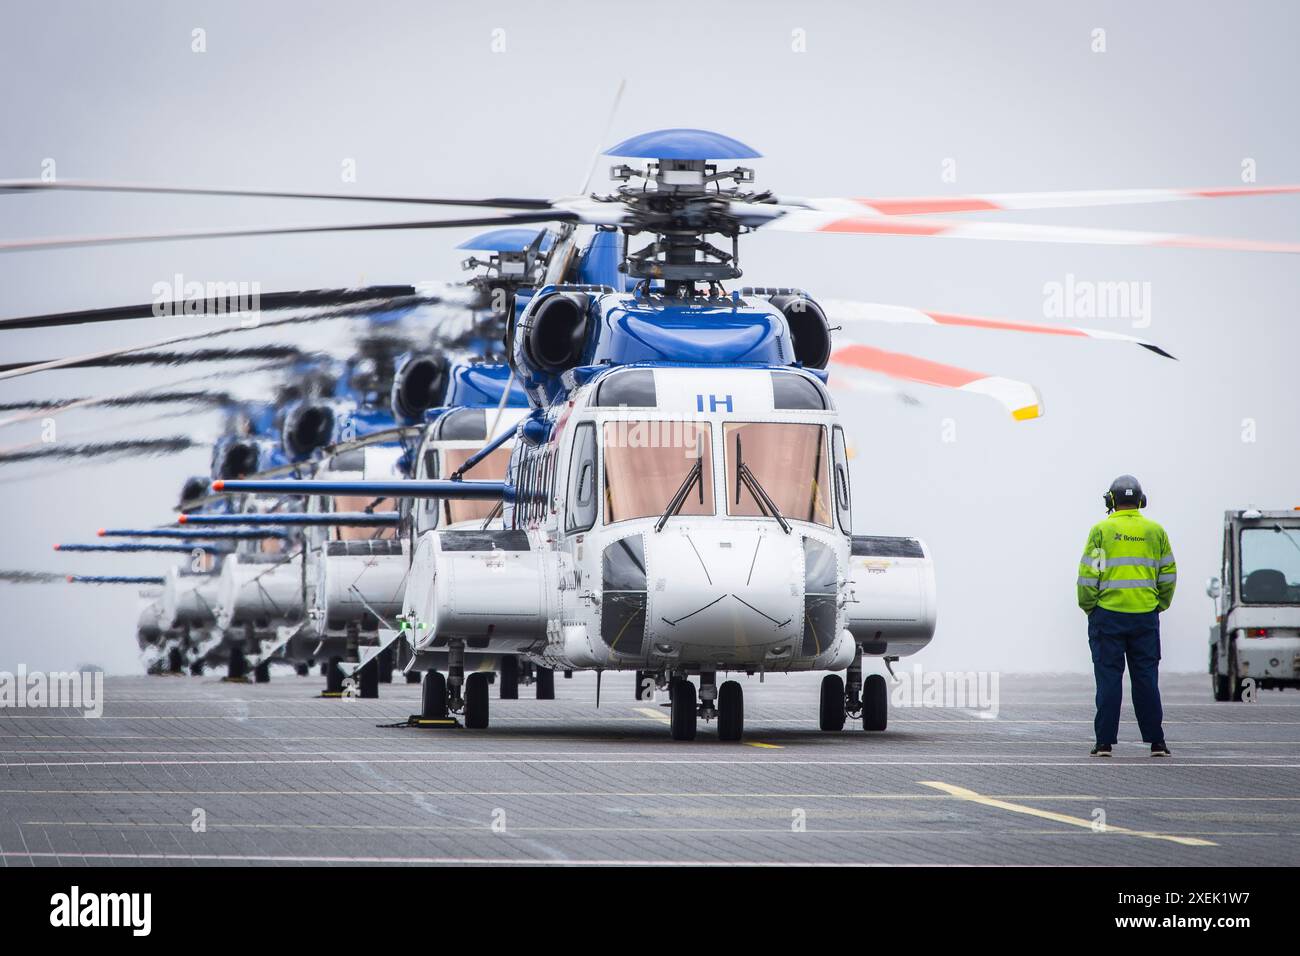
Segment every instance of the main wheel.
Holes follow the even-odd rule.
[[[168,672],[178,674],[183,672],[184,664],[184,660],[182,652],[179,647],[172,647],[168,653]]]
[[[737,681],[729,680],[720,686],[718,694],[718,737],[720,741],[739,741],[743,733],[743,689]]]
[[[554,673],[552,669],[538,666],[536,670],[536,700],[551,700],[555,699]]]
[[[421,716],[427,719],[444,719],[448,716],[447,705],[447,690],[445,676],[435,670],[424,673],[422,685],[422,695]]]
[[[1219,675],[1218,670],[1218,647],[1212,649],[1210,664],[1210,674],[1214,699],[1219,702],[1230,701],[1232,694],[1230,675]]]
[[[319,665],[320,669],[320,675],[328,678],[329,674],[330,662],[323,662]]]
[[[846,720],[846,702],[843,679],[837,674],[827,674],[821,684],[819,715],[819,726],[822,731],[831,732],[843,730]]]
[[[201,661],[196,661],[190,665],[190,675],[196,677],[201,677],[204,673],[204,663]]]
[[[887,729],[888,711],[888,691],[885,679],[882,675],[873,674],[866,677],[863,683],[862,712],[863,730],[868,731],[883,731]]]
[[[672,739],[682,741],[694,740],[696,735],[697,711],[696,687],[688,680],[679,678],[673,680],[671,687],[671,697],[670,720]]]
[[[327,663],[322,664],[323,673],[326,678],[326,693],[341,693],[343,684],[343,675],[338,666],[342,659],[338,657],[331,657]]]
[[[237,645],[231,648],[228,661],[227,676],[230,679],[240,679],[245,677],[247,672],[247,662],[243,649]]]
[[[256,665],[254,669],[254,678],[256,683],[268,683],[270,680],[270,667],[269,662],[264,661]]]
[[[466,676],[464,696],[464,709],[465,727],[472,729],[486,729],[489,725],[489,689],[488,674],[483,672],[474,672]]]
[[[305,663],[296,664],[296,672],[299,677],[308,676],[309,672],[309,665]]]
[[[504,655],[500,661],[500,699],[518,699],[519,662],[517,657],[513,655]]]
[[[379,652],[376,659],[378,670],[378,681],[381,683],[392,683],[394,667],[394,650],[392,645]]]
[[[380,679],[378,655],[359,669],[356,674],[359,687],[359,697],[366,699],[375,699],[379,697],[379,687]]]
[[[416,684],[421,683],[420,673],[417,671],[405,671],[405,680],[407,684]]]

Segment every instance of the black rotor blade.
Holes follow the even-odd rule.
[[[17,463],[35,460],[62,459],[79,459],[108,456],[156,456],[172,454],[203,446],[203,444],[185,436],[174,436],[169,438],[125,440],[110,442],[69,445],[53,444],[43,448],[26,450],[0,451],[0,465]]]
[[[224,392],[192,391],[144,393],[104,398],[72,398],[16,401],[0,403],[0,411],[16,411],[38,409],[56,410],[78,404],[84,407],[135,407],[159,404],[202,404],[222,406],[234,403],[235,399],[231,394]]]
[[[224,238],[240,238],[257,236],[436,229],[534,223],[554,221],[579,221],[575,214],[558,212],[523,212],[510,216],[475,217],[463,219],[336,225],[314,225],[190,231],[149,234],[64,237],[0,242],[0,253],[109,245],[121,245],[153,242]]]
[[[234,197],[327,200],[469,207],[480,207],[527,210],[546,210],[552,207],[551,200],[510,197],[463,198],[421,197],[393,195],[320,193],[311,192],[155,185],[77,180],[48,182],[36,180],[0,180],[0,193],[8,192],[73,191],[142,194],[187,195],[200,195]]]
[[[93,368],[145,365],[177,366],[196,363],[252,360],[299,359],[309,354],[294,346],[273,345],[236,349],[198,349],[187,352],[167,351],[137,352],[86,360],[63,366],[63,368]],[[43,364],[44,360],[31,360],[23,362],[0,365],[0,373],[34,364]]]
[[[248,308],[247,296],[234,295],[201,300],[183,300],[167,303],[153,303],[5,319],[0,319],[0,331],[171,316],[188,315],[187,309],[198,309],[200,315],[206,316],[237,313]],[[408,285],[385,285],[348,289],[304,290],[260,294],[256,305],[261,312],[295,308],[339,305],[372,300],[416,295],[416,288]]]

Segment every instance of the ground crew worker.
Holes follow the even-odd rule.
[[[1108,758],[1117,739],[1126,657],[1128,662],[1134,706],[1143,741],[1151,744],[1151,756],[1170,756],[1162,728],[1162,711],[1158,685],[1158,663],[1160,659],[1159,613],[1171,606],[1176,584],[1176,565],[1164,528],[1140,514],[1147,500],[1136,477],[1123,475],[1115,479],[1104,496],[1108,517],[1091,528],[1078,572],[1077,589],[1079,606],[1088,614],[1088,632],[1096,685],[1095,745],[1090,755]]]

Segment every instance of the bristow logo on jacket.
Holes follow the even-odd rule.
[[[1166,610],[1172,602],[1176,584],[1176,566],[1167,535],[1159,524],[1146,518],[1137,509],[1114,512],[1091,529],[1079,567],[1077,583],[1078,604],[1086,613],[1098,607],[1113,611],[1135,613]]]

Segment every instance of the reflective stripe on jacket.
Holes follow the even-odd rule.
[[[1099,606],[1111,611],[1139,613],[1168,609],[1172,601],[1176,584],[1176,566],[1167,535],[1159,524],[1146,518],[1137,509],[1114,512],[1091,529],[1078,570],[1077,588],[1078,604],[1086,613]]]

